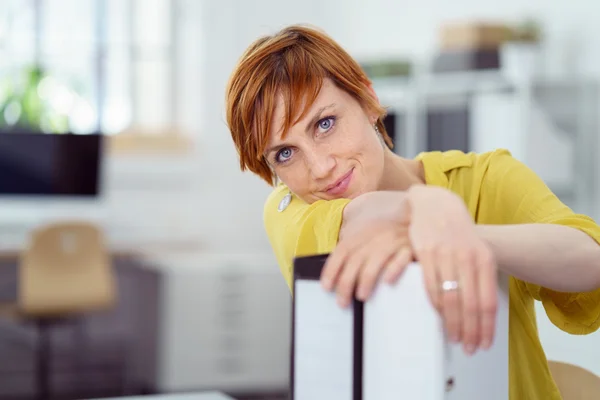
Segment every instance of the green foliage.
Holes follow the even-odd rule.
[[[534,43],[539,43],[542,39],[542,29],[540,23],[534,19],[530,18],[517,25],[513,27],[511,41],[519,42]]]
[[[24,69],[18,79],[7,79],[0,84],[0,129],[7,131],[15,129],[22,129],[55,133],[63,133],[69,130],[69,120],[68,116],[56,110],[47,98],[42,95],[41,90],[43,80],[47,77],[43,69],[37,66]]]

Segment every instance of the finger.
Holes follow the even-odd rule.
[[[351,255],[351,254],[364,245],[364,240],[359,234],[348,239],[341,241],[337,245],[327,258],[320,277],[321,284],[325,290],[331,291],[336,287],[337,281],[346,261]]]
[[[359,274],[357,286],[357,298],[362,301],[366,301],[371,295],[383,271],[388,265],[397,252],[396,249],[400,246],[397,240],[380,242],[379,246],[373,246],[369,245],[370,252],[367,256],[362,268]]]
[[[419,252],[418,256],[418,260],[422,270],[425,287],[432,305],[441,315],[442,310],[441,305],[442,298],[440,293],[441,283],[435,261],[435,256],[432,249],[427,248]]]
[[[322,286],[325,290],[330,291],[335,287],[341,271],[346,260],[350,254],[349,247],[342,244],[337,246],[330,254],[327,259],[321,272],[320,280]]]
[[[474,258],[468,253],[457,259],[461,266],[460,271],[460,293],[462,308],[462,336],[463,348],[467,354],[473,354],[479,346],[481,341],[480,326],[481,315],[480,311],[478,295],[478,276]]]
[[[459,342],[462,338],[462,313],[460,288],[455,288],[451,290],[444,290],[441,303],[444,322],[447,334],[452,342]],[[437,265],[439,269],[439,274],[443,286],[445,282],[459,282],[458,271],[452,249],[443,249],[438,253],[437,261]]]
[[[364,264],[368,254],[364,248],[352,253],[351,257],[348,257],[345,262],[344,267],[341,271],[335,287],[338,303],[341,307],[345,307],[349,306],[354,296],[358,278],[360,271]]]
[[[383,279],[389,284],[395,284],[405,269],[407,265],[411,262],[413,257],[411,248],[408,246],[404,246],[392,257],[385,268]]]
[[[492,345],[496,328],[498,279],[495,261],[490,251],[486,249],[477,259],[478,279],[478,293],[481,318],[481,347],[488,350]]]

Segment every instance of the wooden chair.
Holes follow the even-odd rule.
[[[19,309],[22,314],[39,318],[63,317],[87,312],[103,310],[113,306],[116,300],[116,288],[109,255],[101,231],[93,225],[85,222],[57,223],[42,228],[32,233],[30,245],[22,255],[19,268]]]
[[[596,400],[600,399],[600,377],[585,369],[568,363],[556,361],[549,361],[548,364],[552,375],[559,389],[564,400]]]
[[[31,235],[29,244],[20,257],[18,269],[18,294],[17,303],[13,308],[14,318],[35,322],[38,330],[38,342],[36,356],[36,380],[37,398],[43,400],[50,399],[50,359],[51,344],[49,335],[52,325],[68,321],[76,323],[83,314],[108,309],[115,305],[117,298],[116,282],[109,254],[105,246],[102,232],[95,226],[86,222],[65,222],[48,225],[34,231]],[[6,316],[6,306],[3,312]]]

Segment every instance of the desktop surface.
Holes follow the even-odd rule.
[[[200,392],[196,393],[174,394],[140,396],[98,399],[96,400],[234,400],[234,399],[219,392]]]

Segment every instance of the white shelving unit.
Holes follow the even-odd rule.
[[[513,154],[538,172],[560,198],[578,211],[594,215],[600,211],[596,206],[598,195],[598,163],[596,157],[598,145],[599,82],[581,78],[543,79],[513,81],[499,71],[482,72],[431,74],[422,74],[410,79],[396,78],[374,79],[374,88],[382,104],[386,105],[391,113],[403,115],[402,135],[397,135],[398,142],[397,151],[402,156],[413,157],[420,152],[428,150],[425,140],[427,129],[426,111],[431,109],[476,104],[480,99],[494,97],[502,99],[497,114],[504,113],[502,119],[498,114],[487,123],[482,115],[473,115],[471,119],[477,119],[477,132],[470,132],[471,136],[503,131],[498,125],[505,124],[508,131],[505,138],[480,138],[479,143],[489,143],[490,147],[483,145],[472,151],[491,150],[498,144],[508,148]],[[547,135],[560,136],[568,142],[563,148],[549,151],[542,140],[534,139],[543,130]],[[570,177],[557,182],[545,174],[551,169],[569,170]],[[564,166],[552,165],[557,155],[567,159]],[[487,116],[492,116],[495,110],[486,110]]]

